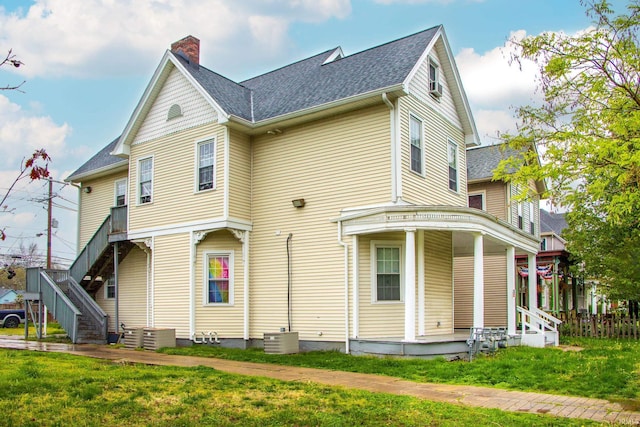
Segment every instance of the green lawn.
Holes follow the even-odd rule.
[[[168,348],[161,351],[171,354],[180,354],[330,369],[393,376],[413,381],[475,385],[559,394],[602,398],[620,402],[630,409],[640,410],[640,341],[572,338],[564,343],[580,346],[582,351],[563,351],[557,348],[545,348],[513,347],[498,351],[495,355],[475,358],[472,362],[461,361],[449,362],[441,358],[429,360],[351,356],[336,352],[314,352],[289,355],[269,355],[258,349],[238,350],[207,346],[195,346],[187,348]]]
[[[56,322],[48,322],[47,329],[47,336],[58,335],[67,335],[63,328]],[[0,328],[0,335],[7,335],[20,336],[24,337],[24,324],[23,324],[16,328]],[[36,329],[32,322],[29,322],[29,338],[33,338],[36,337]]]
[[[191,426],[201,425],[224,426],[486,426],[590,426],[599,424],[586,421],[551,417],[546,415],[523,414],[437,403],[404,396],[372,393],[300,382],[284,382],[270,379],[226,374],[207,367],[188,368],[126,364],[63,354],[0,349],[0,425],[15,426],[112,426],[116,425]],[[328,354],[327,359],[335,358],[337,354]]]

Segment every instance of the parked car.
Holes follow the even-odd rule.
[[[0,310],[0,324],[5,328],[13,328],[17,327],[21,324],[24,324],[26,317],[26,313],[24,309],[6,309],[4,310]]]

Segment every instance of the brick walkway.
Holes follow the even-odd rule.
[[[317,382],[321,384],[418,397],[427,400],[471,406],[500,409],[506,411],[537,413],[562,417],[577,418],[631,425],[640,425],[640,412],[626,411],[618,404],[606,400],[505,390],[483,387],[441,384],[419,383],[384,376],[317,369],[232,361],[220,359],[169,355],[146,351],[135,351],[103,345],[91,345],[87,344],[75,345],[26,341],[10,337],[0,337],[0,348],[40,351],[59,352],[123,362],[189,367],[206,366],[222,371],[235,374],[267,377],[287,381]]]

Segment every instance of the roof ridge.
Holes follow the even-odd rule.
[[[238,83],[244,87],[248,87],[244,85],[244,83],[260,78],[267,76],[267,75],[275,73],[282,70],[293,66],[313,59],[331,52],[331,53],[340,48],[340,45],[338,47],[326,50],[320,53],[293,62],[282,66],[267,72],[252,77],[244,80]]]

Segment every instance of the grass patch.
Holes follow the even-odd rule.
[[[56,322],[48,322],[47,327],[47,336],[58,335],[67,335],[66,331]],[[0,328],[0,335],[24,336],[24,323],[15,328]],[[30,321],[28,331],[30,337],[36,337],[36,327]]]
[[[564,351],[554,348],[513,347],[498,351],[495,355],[475,358],[472,362],[459,361],[449,362],[442,358],[429,360],[351,356],[336,352],[313,352],[288,355],[265,354],[261,349],[239,350],[208,346],[199,346],[161,349],[164,353],[189,355],[337,370],[384,375],[406,379],[411,381],[473,385],[588,397],[602,398],[625,403],[627,407],[640,406],[640,342],[628,340],[573,339],[565,344],[581,346],[583,351]]]
[[[587,421],[558,418],[545,415],[525,414],[431,402],[410,397],[368,392],[299,382],[284,382],[270,379],[226,374],[207,367],[189,368],[124,364],[64,354],[8,350],[0,350],[0,407],[3,425],[40,426],[67,425],[139,425],[172,426],[208,425],[225,426],[337,426],[350,425],[373,426],[466,426],[489,425],[587,426],[599,424]]]

